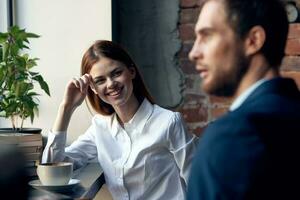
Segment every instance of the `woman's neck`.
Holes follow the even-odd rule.
[[[114,107],[116,113],[120,124],[123,126],[123,124],[131,120],[134,115],[137,111],[140,105],[140,103],[134,95],[132,95],[128,101],[127,102],[127,103],[121,106]]]

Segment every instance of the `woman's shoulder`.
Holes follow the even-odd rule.
[[[167,109],[160,106],[156,104],[152,105],[154,106],[153,115],[155,117],[163,117],[165,119],[175,120],[174,121],[182,120],[182,118],[181,113]]]
[[[92,124],[97,126],[98,127],[106,128],[108,124],[110,124],[112,119],[112,115],[106,115],[108,116],[97,114],[95,114],[92,119]]]

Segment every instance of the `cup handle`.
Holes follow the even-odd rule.
[[[38,171],[40,171],[38,166],[36,169],[36,171],[39,178],[40,176],[40,172]]]

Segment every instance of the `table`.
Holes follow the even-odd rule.
[[[74,172],[73,177],[74,178],[78,179],[81,181],[79,185],[75,186],[72,191],[61,193],[45,191],[46,190],[39,190],[32,188],[30,192],[30,195],[29,200],[47,200],[74,199],[93,199],[103,184],[104,179],[97,179],[103,172],[98,163],[89,163],[88,165],[81,169]],[[104,176],[100,177],[103,178]]]

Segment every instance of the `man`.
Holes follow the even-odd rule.
[[[0,141],[0,199],[21,200],[28,200],[29,190],[30,189],[28,184],[29,178],[27,175],[25,167],[25,158],[23,154],[14,146],[9,145],[5,144]]]
[[[206,200],[217,199],[300,199],[299,159],[300,155],[300,97],[299,92],[293,80],[281,78],[279,74],[279,69],[284,53],[288,29],[287,17],[283,5],[277,0],[206,0],[203,4],[195,29],[196,39],[189,56],[191,60],[195,62],[196,68],[202,79],[202,89],[210,95],[233,97],[234,101],[227,114],[210,124],[204,133],[195,156],[189,179],[187,199],[192,200],[202,199]]]

